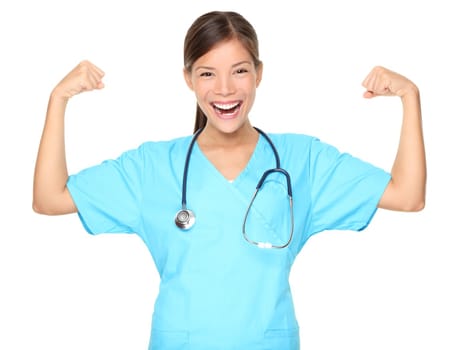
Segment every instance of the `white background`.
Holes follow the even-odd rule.
[[[303,349],[451,349],[467,349],[467,262],[465,164],[466,70],[465,35],[467,28],[462,1],[446,0],[442,2],[347,0],[310,2],[288,1],[175,1],[153,2],[140,0],[126,1],[4,1],[0,6],[0,161],[1,224],[0,245],[0,349],[147,349],[153,303],[158,289],[158,276],[146,248],[136,236],[108,235],[93,237],[85,233],[76,215],[53,217],[37,215],[31,210],[33,169],[49,94],[56,83],[82,59],[89,59],[106,71],[106,89],[72,98],[67,113],[67,154],[70,173],[117,155],[146,141],[189,134],[193,127],[195,100],[182,79],[182,48],[185,31],[198,15],[214,9],[239,11],[255,25],[259,36],[261,57],[264,62],[264,76],[250,120],[268,132],[284,131],[308,133],[389,170],[396,152],[401,116],[398,98],[363,99],[361,82],[374,65],[383,65],[411,78],[421,90],[429,175],[426,209],[419,213],[378,212],[369,228],[362,232],[328,232],[313,236],[297,259],[291,278]]]

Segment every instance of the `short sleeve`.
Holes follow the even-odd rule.
[[[312,144],[311,150],[310,177],[312,186],[311,197],[311,234],[326,230],[347,230],[360,231],[367,227],[376,212],[378,203],[391,177],[389,173],[380,168],[346,153],[342,153],[336,148],[317,139]]]
[[[143,145],[136,149],[124,153],[116,159],[107,160],[98,165],[83,170],[69,177],[67,184],[68,189],[78,210],[79,217],[86,231],[91,234],[106,233],[133,233],[137,232],[140,221],[141,183],[144,165]]]

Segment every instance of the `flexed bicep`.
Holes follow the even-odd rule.
[[[403,111],[399,144],[391,171],[391,180],[381,198],[378,207],[391,210],[410,211],[418,211],[423,209],[425,204],[426,178],[426,163],[419,89],[410,79],[378,65],[371,70],[362,83],[366,90],[363,95],[366,99],[378,96],[399,96],[402,103]]]
[[[64,77],[55,87],[51,93],[47,109],[46,118],[38,151],[34,175],[33,196],[33,209],[38,213],[54,215],[76,212],[76,208],[67,187],[68,173],[66,162],[64,123],[67,103],[70,98],[82,92],[104,88],[103,80],[104,72],[99,68],[87,60],[81,62]]]

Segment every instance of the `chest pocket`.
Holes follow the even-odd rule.
[[[282,246],[286,244],[291,237],[293,228],[293,208],[289,197],[286,179],[284,175],[273,173],[266,180],[251,201],[249,211],[244,223],[244,231],[247,238],[252,241],[257,242],[269,243],[275,246]]]

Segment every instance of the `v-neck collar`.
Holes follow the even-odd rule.
[[[252,154],[246,165],[236,178],[230,179],[225,178],[222,174],[206,156],[202,151],[198,144],[196,140],[193,150],[193,154],[197,160],[201,160],[210,170],[213,173],[222,181],[230,185],[237,185],[241,183],[251,170],[251,169],[258,159],[258,155],[264,147],[266,141],[260,133],[258,139]]]

